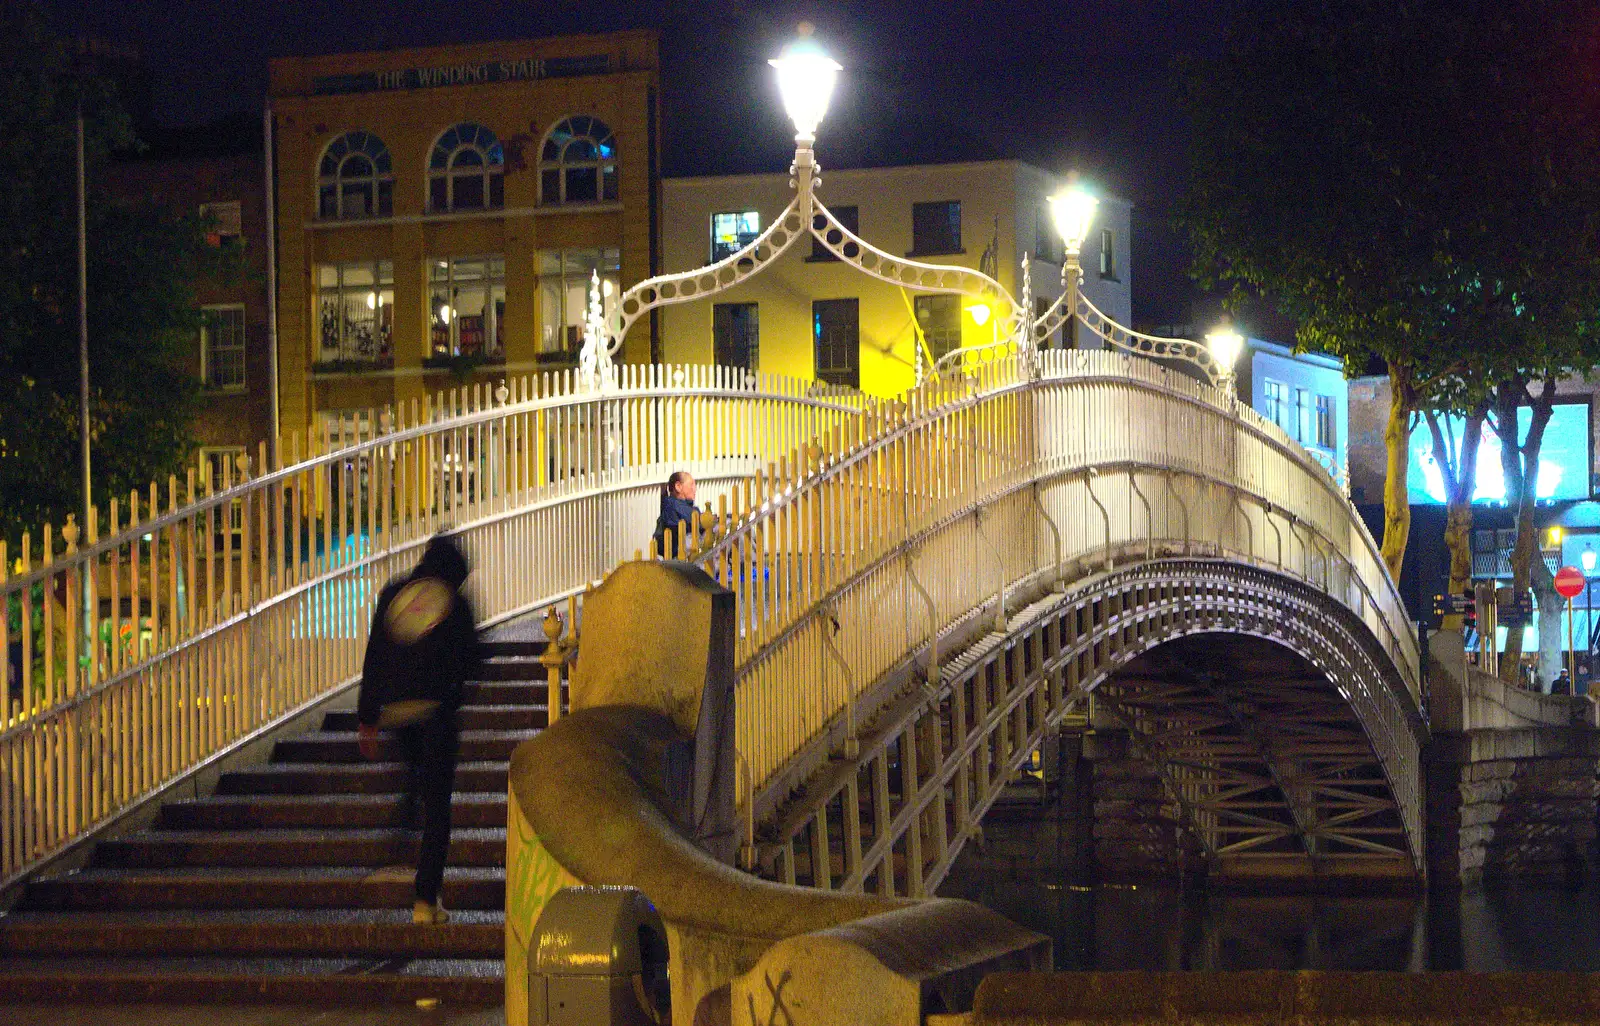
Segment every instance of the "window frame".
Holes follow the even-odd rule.
[[[570,114],[554,121],[539,143],[539,206],[560,206],[620,202],[620,173],[618,169],[619,154],[614,130],[598,116],[587,114]],[[568,197],[572,173],[593,170],[596,194],[591,199],[572,199]],[[573,146],[585,141],[593,145],[595,157],[569,157],[568,153]],[[553,174],[557,194],[552,198],[548,186]],[[555,136],[565,128],[567,132],[566,141],[558,143]],[[553,157],[550,153],[551,147],[558,147]],[[586,122],[581,133],[579,122]]]
[[[710,214],[709,223],[709,255],[708,264],[714,264],[733,256],[761,234],[761,214],[758,208],[746,208],[748,209],[716,211]],[[735,245],[730,249],[719,253],[718,229],[717,224],[718,219],[729,217],[740,219],[754,217],[753,231],[748,233],[748,241],[745,232],[739,231],[734,232]]]
[[[428,301],[428,334],[429,356],[434,359],[450,359],[464,355],[461,345],[461,318],[457,297],[461,290],[481,289],[485,294],[483,340],[475,353],[489,363],[504,362],[503,312],[506,299],[505,254],[489,253],[429,258],[427,279]],[[445,350],[441,352],[435,335],[440,329],[435,301],[442,292],[447,295],[452,314],[443,324],[447,339]],[[482,261],[483,275],[477,278],[457,278],[457,266],[473,261]],[[447,273],[442,278],[437,275],[442,265]]]
[[[962,200],[957,199],[917,202],[912,203],[912,249],[905,255],[913,257],[960,255],[965,253],[962,243]],[[942,248],[926,248],[919,236],[919,224],[923,223],[918,212],[937,207],[945,208],[944,229],[947,233],[951,228],[949,213],[954,212],[953,237],[947,235],[943,240],[947,245]]]
[[[1261,411],[1263,416],[1288,434],[1288,429],[1285,425],[1289,403],[1289,387],[1287,383],[1271,378],[1262,378],[1262,401],[1265,408]]]
[[[829,210],[840,223],[852,233],[859,236],[859,205],[853,204],[829,208]],[[840,259],[823,244],[819,238],[812,236],[812,252],[805,258],[807,262],[836,262]]]
[[[207,243],[215,248],[230,245],[243,245],[244,236],[242,226],[242,200],[220,200],[198,204],[198,215],[202,221],[210,217],[216,221],[216,231],[207,230]],[[231,231],[221,230],[230,227]]]
[[[575,358],[583,343],[582,330],[587,309],[587,297],[584,302],[575,325],[568,322],[567,297],[572,288],[580,284],[585,298],[593,270],[598,269],[602,283],[611,282],[614,294],[620,294],[621,266],[621,249],[617,246],[598,247],[571,247],[536,251],[536,286],[539,299],[539,333],[536,339],[536,359],[553,363],[562,357]],[[547,294],[552,288],[560,301],[552,324]],[[581,256],[570,262],[582,264],[582,268],[568,271],[569,257],[578,254],[599,254],[597,262]],[[547,347],[547,331],[553,326],[557,328],[558,346]],[[547,272],[544,268],[552,253],[560,269],[557,273]],[[568,330],[575,327],[578,331],[569,346],[567,338]]]
[[[238,445],[199,446],[196,456],[201,482],[208,495],[216,494],[224,490],[224,486],[234,487],[246,480],[237,467],[237,457],[243,455],[248,459],[248,447]],[[218,536],[225,533],[237,536],[243,532],[243,499],[234,499],[228,505],[226,526],[221,526],[213,533]],[[224,475],[219,482],[214,468],[220,463],[227,465]]]
[[[812,301],[813,375],[819,382],[860,390],[860,305],[858,297],[839,297],[827,299],[817,299]],[[830,310],[846,308],[853,312],[853,342],[846,347],[841,347],[835,342],[829,342],[826,348],[831,352],[843,352],[849,355],[848,364],[840,368],[830,364],[825,368],[822,358],[825,347],[822,330],[822,316],[825,309]]]
[[[312,363],[344,362],[369,363],[377,366],[392,365],[394,333],[394,273],[392,259],[373,259],[319,264],[314,266],[315,284],[313,295],[317,332],[316,351],[319,358]],[[371,355],[352,354],[345,330],[351,325],[343,315],[346,298],[365,292],[373,296],[373,351]],[[339,341],[333,356],[327,356],[325,328],[326,322],[324,300],[330,289],[321,285],[321,272],[328,267],[336,270],[338,280],[330,292],[336,298],[339,315]],[[367,284],[345,284],[344,277],[354,268],[371,269],[373,281]],[[387,280],[383,277],[387,267]]]
[[[393,195],[394,179],[392,158],[387,146],[379,136],[356,128],[335,137],[324,147],[317,164],[317,219],[326,221],[347,220],[363,220],[393,216]],[[346,186],[367,184],[371,190],[371,211],[363,214],[351,213],[345,209]],[[364,158],[372,165],[372,174],[346,177],[345,167],[354,158]],[[333,150],[344,142],[348,148],[337,157],[338,161],[331,174],[323,169]],[[324,191],[332,189],[333,214],[325,213]],[[359,136],[363,143],[358,147],[350,142]]]
[[[930,354],[935,362],[961,347],[963,325],[961,295],[952,293],[924,293],[913,296],[913,317]],[[946,345],[942,342],[936,343],[936,333],[930,330],[928,324],[935,312],[934,307],[947,305],[955,310],[950,322],[937,331],[938,338],[954,340],[952,345]],[[923,316],[926,309],[928,316]]]
[[[426,181],[426,208],[430,213],[441,214],[504,209],[504,146],[493,131],[479,122],[463,121],[452,125],[438,135],[429,150]],[[475,179],[480,180],[483,203],[464,207],[457,199],[458,183]],[[482,162],[476,165],[462,165],[457,162],[461,155],[469,152],[477,154]],[[435,185],[443,182],[444,203],[440,205],[435,202]],[[457,144],[447,149],[444,142],[454,132]],[[473,130],[469,139],[464,129]],[[438,163],[442,153],[443,164]]]
[[[1333,450],[1337,448],[1337,435],[1336,412],[1332,396],[1319,394],[1314,397],[1315,411],[1314,418],[1316,444],[1324,449]]]
[[[1101,228],[1101,242],[1099,258],[1099,277],[1103,280],[1120,281],[1117,272],[1117,257],[1116,232],[1113,227],[1107,226]]]
[[[712,310],[713,364],[737,367],[749,372],[759,371],[760,343],[759,302],[740,302],[736,303],[714,303]],[[726,321],[731,326],[734,310],[747,311],[750,315],[747,325],[750,329],[742,339],[743,343],[742,349],[730,335],[725,343],[719,339],[719,321]],[[723,349],[727,351],[730,357],[727,361],[721,358]],[[725,317],[718,318],[725,312]]]
[[[1293,390],[1294,401],[1295,429],[1293,433],[1295,440],[1303,445],[1311,444],[1315,429],[1315,406],[1310,400],[1313,394],[1309,389],[1296,386]]]
[[[1035,206],[1035,243],[1033,249],[1033,259],[1059,266],[1064,262],[1064,244],[1054,226],[1053,220],[1046,206],[1042,204]]]
[[[248,328],[245,305],[241,303],[207,304],[201,307],[202,317],[200,328],[200,375],[203,386],[207,391],[233,393],[248,391],[248,373],[246,363]],[[238,345],[219,348],[215,344],[212,329],[213,315],[226,313],[238,315]],[[218,352],[237,353],[238,381],[218,384],[212,381],[212,362]]]

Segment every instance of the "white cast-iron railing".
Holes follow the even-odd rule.
[[[431,534],[450,529],[479,570],[468,583],[481,621],[492,622],[561,601],[648,545],[662,482],[672,470],[689,469],[715,498],[823,436],[860,437],[869,402],[859,395],[812,398],[812,383],[720,367],[622,367],[619,381],[604,393],[580,390],[571,373],[512,381],[497,397],[464,392],[409,409],[379,411],[311,441],[288,440],[288,464],[222,481],[176,480],[110,506],[103,538],[97,513],[85,531],[45,529],[8,556],[0,541],[0,696],[0,886],[19,877],[191,769],[356,678],[375,594],[388,578],[409,569]]]
[[[1409,697],[1374,695],[1369,731],[1401,804],[1417,809],[1416,747],[1400,737],[1405,703],[1414,711],[1423,707],[1418,641],[1372,537],[1328,471],[1278,428],[1223,391],[1156,363],[1103,351],[1045,351],[1036,367],[1016,356],[983,364],[976,377],[932,383],[880,417],[862,443],[811,449],[796,472],[761,477],[722,531],[687,540],[692,556],[738,595],[737,740],[757,806],[769,809],[805,772],[792,763],[813,741],[837,727],[847,746],[863,711],[855,707],[883,676],[911,657],[922,659],[936,680],[940,632],[978,614],[1004,628],[1007,593],[1057,579],[1065,567],[1108,569],[1155,538],[1181,539],[1183,551],[1252,564],[1303,580],[1360,619],[1396,667]]]

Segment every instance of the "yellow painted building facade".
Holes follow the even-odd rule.
[[[650,275],[659,251],[658,41],[654,32],[630,32],[371,53],[274,60],[270,69],[277,175],[279,392],[283,431],[321,430],[332,418],[423,397],[469,380],[493,385],[506,376],[572,366],[580,342],[585,290],[593,271],[623,287]],[[629,334],[622,357],[637,362],[652,357],[648,320]]]
[[[997,323],[996,311],[973,309],[973,302],[906,289],[866,276],[806,238],[760,274],[710,299],[669,307],[661,315],[661,357],[668,362],[727,362],[760,371],[815,378],[879,395],[894,395],[915,383],[917,351],[936,357],[954,346],[990,342]],[[834,171],[824,168],[820,200],[866,241],[895,256],[980,269],[987,250],[995,277],[1021,301],[1021,257],[1030,255],[1034,295],[1041,310],[1061,294],[1061,244],[1049,217],[1046,198],[1065,187],[1065,180],[1015,160]],[[794,196],[785,174],[669,179],[664,182],[663,237],[664,271],[687,271],[723,257],[770,225]],[[1130,323],[1129,203],[1105,196],[1082,255],[1085,294],[1108,315],[1124,324]]]

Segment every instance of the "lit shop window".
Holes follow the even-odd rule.
[[[541,251],[539,255],[541,318],[540,353],[576,353],[581,346],[591,277],[598,270],[602,282],[610,282],[615,296],[620,284],[620,250],[616,248]]]
[[[431,352],[434,357],[473,356],[495,359],[503,356],[503,325],[505,302],[505,276],[503,255],[430,260],[430,308]]]
[[[318,266],[318,298],[321,326],[319,362],[340,360],[381,361],[391,357],[394,294],[392,261],[384,260]]]

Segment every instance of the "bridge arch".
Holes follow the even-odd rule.
[[[1097,695],[1096,708],[1127,727],[1137,750],[1163,768],[1165,785],[1206,855],[1233,868],[1297,852],[1325,874],[1421,877],[1424,851],[1419,762],[1425,727],[1411,691],[1367,623],[1299,578],[1222,559],[1178,557],[1152,560],[1084,579],[1070,593],[1046,592],[1009,618],[1006,631],[983,634],[947,664],[937,687],[909,678],[860,733],[854,757],[833,760],[787,795],[767,819],[765,872],[786,882],[891,895],[933,893],[1005,785],[1046,735]],[[1302,750],[1317,772],[1286,771],[1287,751],[1247,769],[1227,764],[1248,732],[1233,713],[1234,730],[1210,730],[1216,741],[1177,752],[1177,741],[1207,736],[1205,719],[1220,713],[1216,695],[1189,720],[1139,694],[1127,676],[1165,648],[1216,633],[1258,639],[1289,655],[1321,679],[1281,698],[1302,703],[1298,730],[1320,730],[1329,741],[1322,751]],[[1304,784],[1305,795],[1269,815],[1251,814],[1246,786],[1263,792],[1255,777]],[[1355,774],[1340,788],[1338,773]]]

